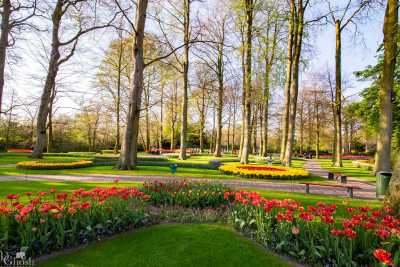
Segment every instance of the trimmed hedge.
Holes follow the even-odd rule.
[[[88,160],[80,160],[82,161],[71,162],[59,163],[43,162],[37,161],[33,161],[19,162],[16,167],[19,169],[32,170],[47,170],[68,169],[72,169],[89,167],[93,165],[93,162]]]

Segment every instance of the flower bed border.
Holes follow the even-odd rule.
[[[265,179],[288,180],[293,180],[305,178],[308,178],[310,174],[306,170],[300,169],[281,167],[276,167],[276,169],[285,170],[276,172],[272,171],[253,170],[255,171],[250,170],[240,169],[240,167],[251,166],[253,167],[261,165],[239,165],[227,164],[220,167],[219,166],[219,170],[228,175],[238,175],[243,178]],[[263,167],[274,168],[270,166],[265,166]]]
[[[72,169],[89,167],[93,165],[93,162],[88,160],[80,160],[80,161],[61,163],[39,162],[41,161],[29,161],[21,162],[17,163],[16,167],[19,169],[28,170],[47,170],[68,169]]]

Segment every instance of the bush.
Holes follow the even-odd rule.
[[[20,195],[9,194],[6,201],[1,201],[0,212],[0,251],[4,254],[6,252],[13,255],[22,249],[26,250],[28,256],[35,256],[49,253],[53,251],[86,243],[92,240],[97,240],[102,237],[127,230],[142,223],[144,219],[144,201],[148,199],[146,195],[135,188],[97,188],[87,191],[80,189],[74,191],[70,194],[66,193],[57,193],[54,189],[49,192],[39,192],[35,194],[28,192],[24,193],[30,200],[25,204],[19,203]]]
[[[93,165],[93,162],[88,160],[79,160],[81,161],[69,162],[65,162],[55,163],[49,162],[33,161],[29,161],[21,162],[17,163],[17,168],[19,169],[32,170],[46,170],[67,169],[72,169],[89,167]]]
[[[150,196],[152,204],[157,206],[164,205],[169,205],[196,208],[219,208],[222,206],[226,206],[227,202],[224,198],[224,192],[231,192],[231,189],[220,184],[200,183],[190,183],[186,181],[178,181],[160,182],[157,181],[153,182],[145,182],[143,185],[143,192]]]
[[[302,207],[298,202],[288,199],[284,200],[266,199],[256,193],[243,191],[234,193],[226,193],[225,199],[230,200],[232,219],[236,228],[255,239],[270,249],[282,254],[290,256],[301,262],[305,262],[312,266],[378,266],[378,262],[384,260],[388,263],[393,260],[393,266],[400,266],[400,217],[394,215],[393,210],[386,208],[382,210],[373,210],[369,207],[347,208],[347,215],[343,218],[335,218],[336,206],[319,203],[315,206]]]
[[[292,179],[298,179],[305,178],[309,177],[309,173],[303,169],[299,169],[282,167],[277,167],[258,165],[232,165],[228,164],[220,167],[218,169],[226,174],[231,174],[238,175],[244,178],[269,179],[279,179],[283,180]]]

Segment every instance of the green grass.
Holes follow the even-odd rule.
[[[225,155],[221,158],[217,158],[211,155],[202,155],[200,156],[194,156],[184,161],[177,159],[167,159],[163,158],[157,159],[161,163],[165,163],[161,166],[145,166],[139,165],[136,170],[126,171],[119,170],[112,166],[96,166],[85,168],[57,170],[21,170],[17,169],[13,166],[0,166],[0,175],[13,175],[36,174],[56,175],[69,174],[101,174],[124,175],[149,175],[172,176],[169,166],[164,166],[166,162],[174,163],[183,162],[186,164],[207,164],[209,160],[218,159],[232,161],[237,159],[237,156]],[[190,167],[178,167],[178,172],[173,176],[215,179],[242,179],[238,176],[224,174],[219,171],[214,169],[210,169]],[[23,161],[31,160],[28,153],[4,153],[0,155],[0,164],[11,164]],[[83,159],[94,159],[87,157],[67,156],[63,154],[59,154],[60,156],[54,156],[54,155],[46,156],[40,161],[49,162],[71,162]],[[326,182],[326,179],[319,177],[313,176],[306,179],[296,180],[296,182],[303,182],[307,181],[320,182]],[[305,160],[297,159],[293,161],[293,166],[299,168],[303,167]],[[251,163],[261,164],[254,161],[255,157],[251,155],[250,159]],[[264,180],[269,181],[277,182],[278,180]],[[240,164],[237,162],[233,162],[229,164]],[[289,182],[291,181],[279,180],[281,182]],[[100,156],[103,162],[104,160],[104,156]],[[113,154],[109,157],[115,157]]]
[[[30,161],[35,160],[29,157],[31,155],[28,153],[0,153],[0,165],[9,164],[15,164],[19,162],[28,161]],[[44,156],[44,158],[37,161],[44,162],[61,163],[65,163],[77,161],[85,159],[89,160],[93,158],[89,157],[85,157],[59,156]]]
[[[262,181],[259,179],[245,179],[235,175],[227,175],[217,170],[197,168],[179,167],[176,174],[171,174],[169,166],[139,166],[134,170],[119,170],[112,166],[94,166],[92,167],[73,169],[51,170],[25,170],[17,169],[14,167],[0,167],[0,175],[13,175],[36,174],[56,175],[93,174],[128,175],[139,175],[148,176],[152,175],[161,176],[169,176],[188,177],[210,179],[238,179],[243,180]],[[297,183],[302,182],[327,182],[327,180],[323,178],[315,176],[312,176],[308,178],[296,180]],[[280,183],[291,182],[287,180],[261,180],[263,181],[278,182]]]
[[[321,159],[317,160],[320,162],[322,168],[326,169],[332,172],[336,172],[351,177],[358,178],[358,179],[370,182],[375,182],[376,178],[371,171],[353,166],[352,164],[352,160],[343,160],[343,167],[336,167],[332,166],[332,160],[330,159]]]
[[[279,267],[292,266],[236,233],[232,228],[221,225],[192,225],[159,225],[122,235],[112,239],[90,245],[84,249],[45,261],[36,265],[41,267],[64,266],[68,267],[105,266],[150,266],[154,267],[161,266],[165,267],[174,266],[225,266],[264,266]]]

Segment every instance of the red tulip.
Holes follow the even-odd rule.
[[[373,253],[374,257],[380,261],[381,262],[387,265],[392,265],[393,263],[391,257],[391,253],[383,249],[376,249]]]

